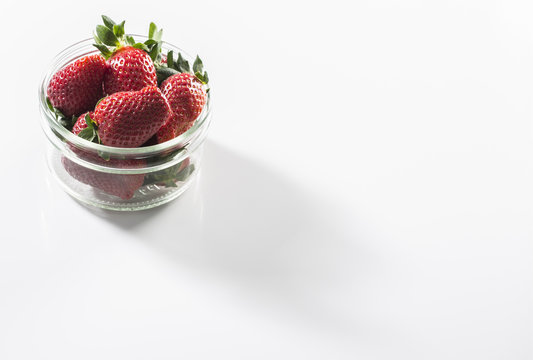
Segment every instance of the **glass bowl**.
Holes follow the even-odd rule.
[[[56,56],[40,84],[38,97],[40,106],[42,128],[48,140],[46,144],[46,159],[49,171],[67,193],[77,200],[87,205],[110,210],[127,211],[141,210],[156,207],[177,198],[189,187],[199,172],[203,146],[211,120],[211,90],[209,91],[207,101],[202,112],[191,128],[181,135],[165,143],[137,148],[123,148],[111,147],[87,141],[75,135],[63,126],[48,107],[46,100],[46,89],[51,78],[58,70],[80,58],[98,52],[92,45],[93,39],[86,39],[70,46]],[[164,53],[172,49],[175,53],[180,52],[185,59],[191,63],[195,60],[184,51],[164,41],[162,48]],[[142,42],[148,38],[140,35],[131,35]]]

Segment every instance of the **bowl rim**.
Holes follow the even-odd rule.
[[[74,134],[58,122],[57,118],[48,107],[47,102],[47,89],[50,79],[56,72],[70,63],[84,56],[99,53],[98,49],[92,47],[93,39],[87,38],[70,45],[65,48],[54,57],[48,66],[46,72],[42,77],[38,91],[39,100],[43,130],[48,134],[50,128],[55,138],[50,141],[56,140],[73,145],[77,148],[94,152],[109,154],[112,157],[119,157],[123,156],[145,158],[151,156],[186,147],[189,143],[195,139],[196,134],[202,132],[201,130],[208,127],[210,122],[212,107],[211,101],[212,91],[210,86],[207,95],[207,100],[199,116],[196,120],[193,126],[184,133],[173,139],[163,143],[143,147],[129,148],[113,147],[88,141]],[[185,51],[169,42],[162,41],[163,49],[176,50],[180,52],[187,60],[192,61],[192,57]],[[126,34],[138,38],[148,39],[147,36],[136,34]],[[75,51],[88,50],[87,52],[77,53]]]

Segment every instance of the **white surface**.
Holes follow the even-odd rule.
[[[68,3],[3,1],[0,11],[4,37],[1,60],[2,148],[3,158],[0,257],[0,360],[29,359],[496,359],[531,360],[533,333],[532,157],[533,9],[528,1],[410,1],[300,3],[294,2],[172,2],[163,10],[108,2]],[[101,12],[126,22],[129,31],[145,33],[150,19],[165,28],[165,38],[204,58],[214,88],[215,110],[201,180],[178,201],[152,211],[130,214],[93,213],[72,200],[46,175],[42,153],[44,138],[38,125],[36,86],[53,55],[74,41],[88,37]]]

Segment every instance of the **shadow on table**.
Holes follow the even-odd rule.
[[[209,140],[206,145],[201,173],[196,185],[176,201],[156,209],[129,214],[107,212],[99,214],[174,261],[209,273],[223,281],[229,281],[254,297],[257,301],[277,304],[294,314],[320,326],[329,326],[336,330],[351,333],[354,325],[342,311],[342,304],[335,304],[335,293],[340,287],[345,293],[347,284],[341,284],[355,269],[353,242],[336,224],[334,210],[312,194],[306,193],[276,173],[256,162],[233,152]],[[317,168],[317,175],[325,173]]]

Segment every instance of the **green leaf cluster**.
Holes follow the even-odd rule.
[[[101,143],[100,138],[98,134],[98,128],[96,122],[90,117],[88,113],[85,115],[85,119],[87,126],[87,127],[82,130],[78,133],[78,136],[86,140],[100,144]]]
[[[99,49],[102,54],[106,59],[110,57],[114,52],[114,51],[122,46],[126,40],[124,27],[125,25],[125,21],[120,22],[122,23],[117,24],[110,18],[102,14],[102,18],[104,25],[97,25],[95,32],[93,35],[95,42],[94,46]]]
[[[197,56],[193,64],[193,72],[194,74],[202,83],[207,84],[209,80],[207,72],[203,70],[203,64],[201,60],[198,55]]]
[[[149,39],[143,43],[149,48],[148,52],[153,61],[159,63],[161,60],[162,41],[163,29],[158,29],[155,23],[151,22],[149,27],[149,31],[148,35]]]
[[[72,118],[67,117],[58,109],[53,106],[49,98],[47,96],[46,100],[47,106],[61,125],[70,131],[72,128],[76,120],[77,120],[75,116],[70,117]]]
[[[159,84],[172,75],[179,73],[191,73],[197,77],[203,84],[208,84],[209,80],[207,72],[203,70],[203,64],[198,55],[192,66],[192,72],[189,62],[183,58],[182,54],[178,52],[177,58],[172,50],[167,53],[167,61],[165,65],[162,61],[162,43],[163,29],[159,29],[155,23],[151,22],[149,26],[148,39],[144,42],[136,42],[132,36],[126,35],[124,30],[125,20],[117,25],[109,16],[102,15],[103,25],[97,25],[94,35],[95,42],[94,46],[99,49],[103,56],[107,59],[112,56],[115,51],[124,46],[131,46],[142,50],[148,53],[155,65]]]
[[[202,83],[207,84],[209,80],[207,72],[203,70],[203,64],[198,55],[193,64],[191,73],[191,66],[188,61],[183,58],[182,54],[178,52],[178,55],[176,59],[173,50],[170,50],[167,54],[167,58],[166,67],[162,64],[157,68],[158,82],[159,84],[167,78],[175,74],[180,73],[190,73],[194,74]]]
[[[116,23],[110,18],[102,14],[102,18],[104,25],[97,25],[95,32],[93,35],[95,42],[93,45],[101,52],[103,56],[107,59],[113,55],[115,51],[124,46],[131,46],[147,52],[155,63],[161,60],[162,39],[163,29],[158,29],[154,22],[150,23],[149,34],[149,39],[144,42],[136,42],[132,36],[125,34],[125,20],[118,24]]]

